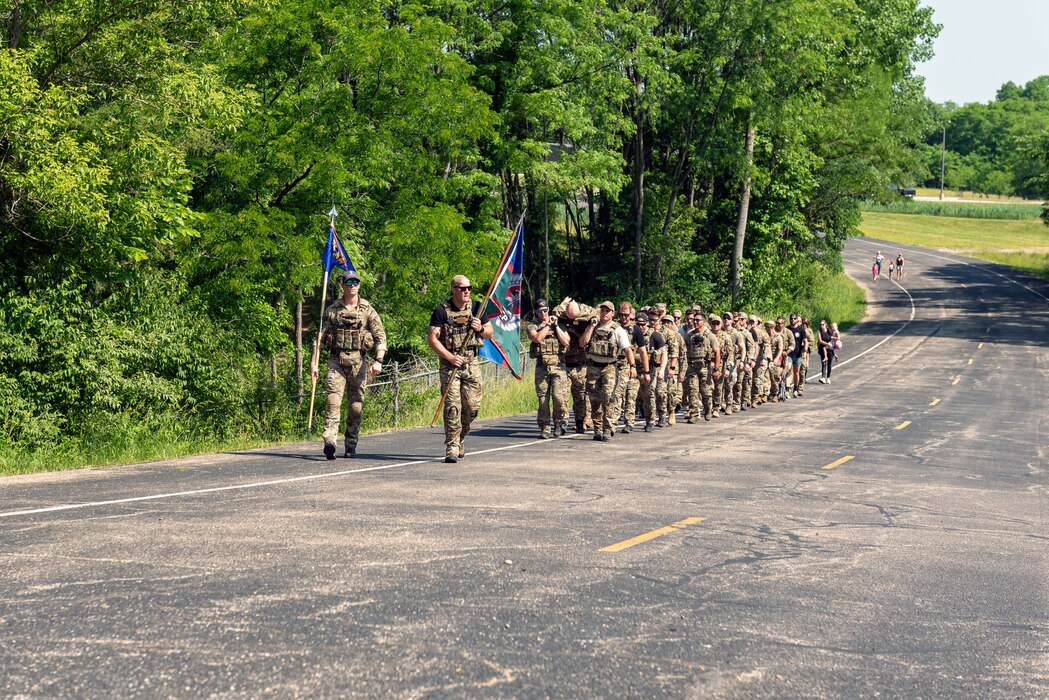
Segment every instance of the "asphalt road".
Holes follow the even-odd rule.
[[[1046,396],[1049,392],[1049,285],[1020,278],[1004,267],[860,238],[846,248],[847,267],[870,292],[870,318],[846,336],[842,362],[828,387],[811,381],[806,397],[705,423],[625,435],[603,445],[577,437],[538,442],[532,418],[482,420],[460,465],[444,465],[440,430],[407,431],[364,439],[360,459],[325,462],[315,444],[133,466],[0,479],[0,697],[849,697],[1049,697],[1049,547]],[[870,280],[870,258],[878,247],[889,257],[902,249],[910,264],[901,283]]]

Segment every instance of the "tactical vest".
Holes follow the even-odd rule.
[[[722,330],[718,335],[718,340],[721,351],[721,358],[723,363],[735,363],[738,350],[735,340],[730,332]]]
[[[540,342],[531,342],[529,350],[529,356],[533,358],[542,360],[544,364],[549,364],[556,363],[560,360],[561,350],[561,344],[552,328],[546,337]],[[537,325],[537,331],[541,329]]]
[[[650,370],[653,365],[651,342],[651,331],[647,331],[643,335],[644,340],[642,345],[635,345],[633,334],[631,334],[631,346],[634,356],[635,367],[639,373],[643,370],[643,363],[641,358],[640,349],[644,348],[649,355],[649,364]]]
[[[445,309],[447,318],[441,329],[439,339],[443,346],[452,353],[470,357],[476,355],[476,349],[483,345],[481,334],[470,331],[470,322],[473,302],[468,303],[462,310],[455,310],[450,301],[444,301],[441,306]]]
[[[704,329],[702,332],[694,331],[689,335],[688,342],[688,359],[690,363],[701,362],[707,362],[714,359],[713,347],[710,341],[711,336],[716,343],[716,338],[708,329]]]
[[[755,334],[752,329],[745,329],[742,334],[747,353],[746,359],[749,361],[755,361],[758,355],[758,345]]]
[[[353,351],[361,353],[365,352],[372,347],[374,340],[371,333],[367,329],[367,312],[369,307],[363,303],[359,303],[357,307],[353,309],[343,307],[329,313],[329,321],[332,325],[333,330],[330,336],[330,350],[337,352]]]
[[[621,327],[614,321],[603,327],[599,326],[594,328],[587,350],[588,358],[598,363],[608,363],[616,360],[620,350],[615,340],[615,330]]]

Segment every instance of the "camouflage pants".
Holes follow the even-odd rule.
[[[735,362],[728,361],[723,364],[723,370],[718,378],[714,378],[713,400],[714,406],[719,409],[728,407],[730,408],[732,404],[732,389],[734,384],[735,370]]]
[[[732,387],[732,405],[735,410],[739,410],[743,402],[743,386],[747,371],[745,362],[738,362],[736,369],[735,376]]]
[[[616,370],[616,381],[614,387],[613,415],[610,417],[613,426],[617,425],[620,417],[623,415],[628,388],[630,380],[629,375],[629,367],[625,361],[614,363]]]
[[[706,362],[690,363],[686,376],[686,384],[689,403],[688,411],[690,419],[698,419],[700,415],[700,406],[702,406],[704,413],[708,415],[712,415],[712,386],[709,369]]]
[[[673,414],[675,404],[674,399],[676,379],[676,375],[669,373],[667,379],[657,379],[655,387],[655,393],[656,415],[657,420],[661,420],[668,417]]]
[[[482,397],[481,370],[476,359],[471,359],[458,369],[442,363],[440,369],[440,380],[442,393],[448,387],[443,413],[446,441],[446,455],[457,456],[462,452],[462,446],[472,423],[479,411]]]
[[[535,373],[535,388],[538,400],[538,408],[537,421],[541,430],[553,426],[560,426],[566,419],[567,389],[568,379],[564,366],[555,363],[547,367],[541,360],[536,362]],[[553,423],[551,423],[551,404]]]
[[[742,366],[740,371],[739,394],[737,405],[748,407],[752,405],[753,394],[754,374],[755,370],[747,363]]]
[[[640,404],[641,413],[647,423],[653,422],[655,413],[655,395],[652,380],[642,382],[637,378],[629,380],[626,394],[625,421],[626,425],[632,425],[635,419],[638,404]]]
[[[586,364],[576,367],[567,368],[567,375],[570,387],[573,414],[576,421],[583,421],[587,427],[590,423],[590,404],[586,386],[587,374]]]
[[[587,370],[587,389],[590,401],[591,415],[595,432],[600,431],[608,435],[613,434],[614,424],[614,409],[617,369],[615,363],[602,366],[588,363]]]
[[[769,360],[763,359],[755,369],[754,388],[753,394],[755,398],[759,396],[768,397],[770,392],[769,369]]]
[[[806,382],[809,365],[810,353],[805,352],[802,357],[803,361],[800,369],[799,378],[798,391],[803,390]]]
[[[326,376],[327,408],[323,438],[325,443],[334,445],[340,422],[342,401],[344,393],[348,393],[348,407],[344,443],[346,449],[357,446],[362,413],[363,397],[367,379],[367,368],[361,359],[348,366],[341,366],[336,357],[329,357]]]

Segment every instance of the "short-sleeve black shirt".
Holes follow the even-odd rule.
[[[652,335],[650,339],[651,346],[653,350],[658,350],[665,347],[666,343],[664,338],[660,332],[656,330]]]
[[[803,345],[807,338],[803,324],[798,326],[799,327],[787,329],[793,334],[795,340],[795,344],[793,349],[790,354],[792,358],[799,358],[806,354]]]
[[[447,309],[444,304],[440,304],[434,309],[429,323],[430,327],[442,327],[448,322]],[[479,318],[481,313],[481,302],[477,300],[472,300],[472,315]],[[449,298],[448,305],[455,306]]]

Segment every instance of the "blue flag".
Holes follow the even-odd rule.
[[[521,379],[520,367],[521,337],[520,299],[523,268],[523,228],[524,220],[523,216],[505,252],[483,312],[483,321],[493,323],[494,338],[485,340],[479,354],[495,363],[506,367],[517,379]]]
[[[338,268],[344,271],[356,271],[344,247],[335,230],[333,221],[330,227],[328,240],[324,252],[322,260],[325,272],[330,274],[332,268]]]

